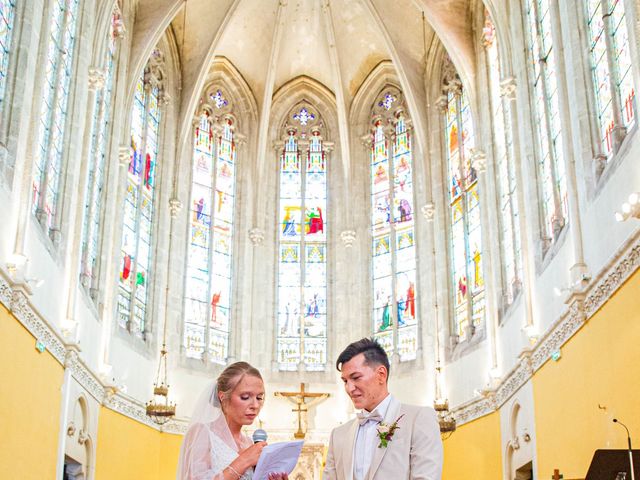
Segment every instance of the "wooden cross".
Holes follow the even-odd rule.
[[[554,471],[553,475],[552,480],[561,480],[564,478],[562,474],[560,474],[558,469],[554,469]]]
[[[306,429],[302,429],[302,415],[307,412],[309,407],[330,396],[330,393],[312,393],[305,391],[305,383],[300,383],[300,392],[274,392],[275,397],[283,397],[297,406],[292,411],[298,414],[298,429],[294,436],[297,439],[304,439],[306,434]],[[309,403],[305,402],[307,398],[313,399]]]

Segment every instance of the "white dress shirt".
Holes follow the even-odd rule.
[[[370,420],[359,426],[354,447],[354,480],[365,480],[372,461],[375,449],[379,443],[377,435],[377,430],[378,422]],[[377,412],[384,418],[387,412],[388,407],[392,397],[390,394],[370,413]]]

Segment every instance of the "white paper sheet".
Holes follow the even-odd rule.
[[[261,455],[256,466],[253,476],[253,480],[268,480],[268,473],[286,472],[288,474],[292,472],[296,465],[304,442],[300,440],[289,442],[281,442],[268,445],[262,450]]]

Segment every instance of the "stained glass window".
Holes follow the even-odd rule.
[[[477,173],[471,162],[471,150],[474,144],[474,135],[470,108],[465,93],[454,89],[447,93],[447,109],[445,115],[446,147],[448,170],[448,195],[450,210],[450,242],[451,276],[453,299],[454,332],[462,338],[467,338],[466,331],[482,324],[485,316],[485,305],[484,278],[482,262],[482,236],[479,191]]]
[[[103,188],[106,158],[108,151],[108,141],[110,128],[112,123],[111,114],[117,40],[121,23],[120,10],[116,7],[112,14],[110,27],[106,42],[106,49],[104,63],[104,87],[96,89],[91,131],[91,139],[88,170],[87,190],[85,194],[85,205],[83,217],[82,244],[81,279],[82,284],[88,288],[94,287],[95,274],[99,245],[101,217],[101,212],[103,201]]]
[[[549,0],[525,0],[527,17],[527,39],[534,89],[534,98],[532,103],[534,112],[534,122],[537,132],[539,183],[543,222],[543,237],[547,246],[557,239],[568,218],[567,189],[563,148],[563,139],[560,116],[560,101],[558,87],[558,79],[553,41],[550,5]]]
[[[223,364],[229,355],[228,350],[230,326],[232,267],[233,219],[235,200],[236,151],[233,120],[228,116],[217,118],[206,111],[201,114],[199,123],[195,131],[191,197],[190,226],[185,293],[185,316],[184,345],[187,357],[202,358],[205,353],[209,360]],[[227,101],[213,101],[217,110],[227,105]],[[218,90],[217,94],[222,98],[222,93]]]
[[[297,106],[290,116],[286,129],[287,137],[280,159],[279,178],[278,271],[277,326],[277,360],[281,370],[297,370],[302,363],[308,371],[324,370],[327,358],[327,154],[321,134],[321,122],[318,115],[310,105]]]
[[[496,171],[500,213],[500,249],[502,264],[502,285],[506,304],[511,304],[515,295],[519,290],[521,283],[521,264],[520,223],[517,199],[516,174],[514,158],[514,149],[512,135],[510,99],[501,93],[501,66],[495,27],[488,12],[485,10],[485,25],[483,31],[483,42],[486,48],[490,87],[490,96],[493,125],[493,143]]]
[[[118,322],[121,327],[144,339],[148,301],[148,291],[152,269],[152,235],[156,178],[158,167],[158,139],[161,113],[159,105],[162,92],[161,85],[145,82],[146,75],[142,74],[136,84],[131,121],[131,155],[127,173],[126,192],[123,213],[123,224],[118,287]],[[153,56],[161,55],[158,51],[154,51]]]
[[[15,0],[0,0],[0,108],[2,108],[5,93],[6,83],[6,79],[8,71],[14,22],[15,6]]]
[[[614,132],[617,126],[621,132],[635,123],[635,93],[633,81],[629,36],[624,0],[587,0],[586,5],[591,63],[600,134],[600,153],[608,158],[614,153],[621,137]]]
[[[384,92],[374,111],[374,120],[372,136],[370,173],[371,183],[372,270],[373,282],[373,334],[389,354],[397,352],[401,361],[415,360],[418,345],[416,297],[416,262],[414,208],[412,145],[411,133],[403,110],[398,103],[399,94]],[[393,125],[390,131],[384,128],[389,124]]]
[[[50,232],[57,228],[56,219],[65,132],[66,118],[75,45],[78,4],[79,0],[54,0],[49,24],[50,31],[47,43],[47,52],[45,62],[45,81],[42,91],[41,108],[39,120],[38,135],[33,174],[32,210],[42,225]]]

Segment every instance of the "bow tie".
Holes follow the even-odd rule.
[[[367,412],[363,410],[363,411],[357,413],[357,417],[360,425],[364,425],[368,421],[381,422],[383,419],[382,415],[378,411],[374,410],[373,412]]]

